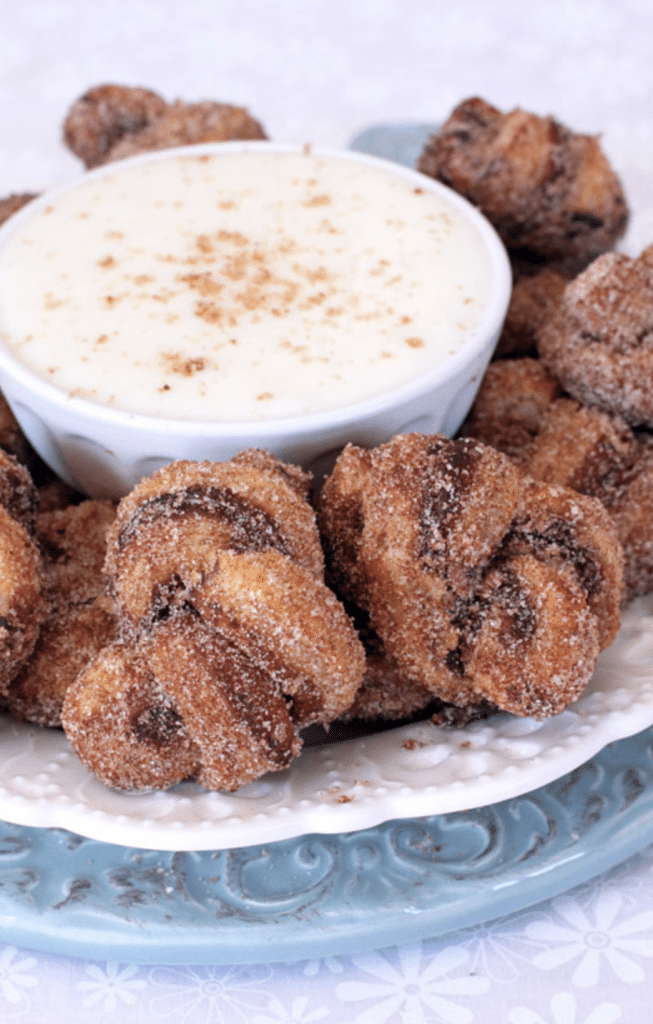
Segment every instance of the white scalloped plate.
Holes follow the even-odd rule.
[[[62,732],[37,729],[0,718],[0,817],[16,824],[64,828],[90,838],[133,847],[167,850],[225,849],[284,839],[311,832],[339,833],[371,827],[389,819],[456,812],[508,799],[544,785],[579,766],[610,742],[632,735],[653,724],[653,594],[635,602],[625,611],[621,630],[613,646],[601,656],[594,677],[581,699],[560,715],[540,722],[501,715],[457,729],[442,729],[425,721],[350,740],[307,747],[288,771],[268,776],[233,793],[210,793],[189,782],[162,793],[126,794],[108,789],[90,775],[75,756]]]

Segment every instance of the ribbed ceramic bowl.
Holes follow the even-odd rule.
[[[487,252],[491,271],[490,297],[481,320],[452,354],[417,379],[392,387],[374,397],[325,412],[275,419],[237,422],[173,419],[127,412],[77,397],[39,377],[0,342],[0,386],[26,436],[43,459],[61,478],[92,497],[119,497],[127,492],[143,477],[171,461],[181,458],[223,460],[250,446],[268,449],[279,457],[317,473],[327,469],[338,451],[348,442],[369,446],[382,443],[398,432],[411,431],[454,433],[467,413],[500,333],[509,300],[511,279],[507,255],[493,228],[473,206],[443,185],[408,168],[361,153],[314,149],[315,155],[331,156],[382,169],[422,189],[443,193],[475,228]],[[93,177],[116,173],[119,167],[154,160],[164,160],[192,149],[187,147],[144,155],[83,174],[77,181],[39,197],[10,218],[0,230],[0,256],[12,234],[57,197]],[[192,148],[193,156],[218,150],[296,152],[299,147],[262,143],[220,143]]]

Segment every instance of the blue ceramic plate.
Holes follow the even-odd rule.
[[[528,794],[477,810],[389,822],[370,830],[331,836],[309,835],[276,843],[218,852],[163,853],[110,845],[61,831],[0,824],[0,933],[5,941],[45,951],[126,962],[184,964],[286,961],[347,953],[436,936],[524,908],[590,878],[645,847],[653,838],[653,728],[611,745],[563,778]]]

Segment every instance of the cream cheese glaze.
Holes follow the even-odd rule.
[[[91,175],[26,212],[0,252],[0,333],[7,348],[34,373],[70,394],[125,411],[185,420],[254,421],[317,413],[354,404],[422,376],[458,349],[484,317],[492,285],[491,261],[480,233],[443,192],[380,168],[335,155],[259,150],[186,153],[115,165],[108,174]]]

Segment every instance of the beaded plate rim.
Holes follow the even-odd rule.
[[[624,612],[621,630],[612,646],[600,656],[593,679],[580,699],[556,717],[538,721],[502,714],[452,730],[423,721],[348,740],[307,747],[287,771],[267,776],[232,793],[208,792],[193,783],[184,783],[167,791],[140,794],[122,793],[105,787],[82,766],[63,733],[0,718],[0,816],[6,821],[29,826],[63,828],[83,836],[125,846],[164,850],[219,850],[287,839],[309,833],[336,834],[370,827],[399,818],[458,812],[496,803],[541,787],[579,766],[611,742],[635,734],[653,724],[653,595],[635,600]]]

